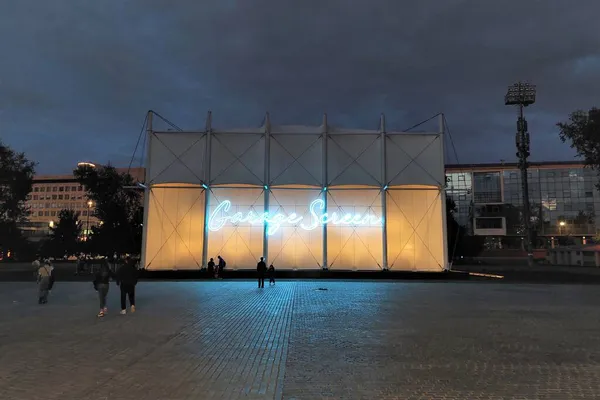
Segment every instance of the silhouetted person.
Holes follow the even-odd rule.
[[[219,254],[218,258],[219,262],[218,263],[218,277],[220,277],[222,278],[223,271],[226,266],[226,262]]]
[[[215,268],[215,263],[212,257],[210,260],[207,264],[207,271],[209,278],[214,278]]]
[[[269,284],[275,284],[275,269],[273,265],[274,264],[271,264],[268,269],[269,280]]]
[[[138,272],[134,261],[128,257],[126,257],[125,262],[120,267],[117,272],[117,283],[120,287],[121,301],[121,314],[126,315],[126,301],[128,296],[131,309],[131,313],[135,312],[135,289],[138,279]]]
[[[107,256],[103,261],[98,272],[96,274],[93,283],[95,288],[98,293],[99,298],[100,310],[97,316],[102,317],[106,314],[108,310],[106,306],[106,298],[109,290],[109,286],[110,278],[115,278],[115,274],[113,272],[110,268],[109,262],[109,258]]]
[[[261,257],[259,262],[257,263],[258,283],[258,287],[260,288],[264,288],[264,284],[265,276],[267,269],[266,264],[264,261],[264,257]]]

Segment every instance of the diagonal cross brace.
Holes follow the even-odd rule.
[[[192,257],[198,266],[201,266],[198,262],[194,257],[191,251],[183,239],[178,231],[178,227],[183,221],[187,215],[193,208],[202,196],[201,193],[192,203],[190,207],[183,216],[176,226],[170,219],[167,215],[164,208],[158,203],[155,196],[153,196],[153,200],[156,206],[161,209],[164,217],[169,223],[173,228],[173,230],[166,239],[161,246],[152,259],[148,264],[149,267],[154,260],[158,255],[159,255],[163,248],[169,240],[173,235],[173,233],[177,233],[181,241],[187,249],[189,253]]]
[[[174,163],[178,161],[187,169],[197,178],[199,182],[204,182],[201,178],[180,159],[199,142],[207,135],[203,133],[203,135],[179,155],[179,156],[174,153],[158,136],[154,135],[155,138],[176,158],[172,162],[159,173],[156,175],[154,179],[149,182],[148,185],[151,185],[156,179],[158,177],[171,167]]]
[[[398,258],[403,252],[406,247],[413,236],[417,236],[419,239],[425,246],[427,250],[437,263],[441,266],[439,262],[426,244],[424,240],[417,232],[417,230],[431,209],[435,204],[437,200],[442,195],[439,191],[436,197],[428,207],[424,214],[416,225],[417,226],[412,225],[400,206],[390,194],[390,197],[400,212],[404,217],[406,221],[412,229],[413,231],[407,240],[407,241],[393,261],[390,266],[391,269]]]
[[[285,152],[289,154],[289,156],[293,158],[293,161],[278,175],[269,182],[268,185],[271,185],[272,182],[274,182],[287,171],[290,167],[296,163],[302,168],[314,179],[316,183],[319,183],[319,179],[318,179],[303,166],[298,160],[320,140],[323,136],[320,136],[307,147],[297,158],[292,155],[273,135],[272,137],[280,146]]]
[[[366,147],[358,154],[355,158],[351,155],[338,143],[330,136],[332,142],[336,144],[343,152],[351,158],[351,162],[342,168],[341,172],[328,182],[327,183],[328,186],[338,178],[344,173],[345,173],[347,168],[348,168],[353,164],[357,165],[368,175],[377,183],[381,184],[380,179],[376,178],[365,169],[358,161],[358,160],[365,152],[371,148],[371,146],[378,141],[380,137],[378,136]],[[324,168],[328,168],[325,165]]]
[[[410,158],[411,161],[391,179],[385,184],[387,185],[399,176],[403,172],[413,163],[414,163],[433,179],[436,182],[440,185],[444,185],[440,182],[438,182],[436,178],[428,171],[421,165],[415,160],[420,157],[431,145],[439,139],[439,136],[438,136],[433,140],[418,153],[414,158],[409,154],[399,145],[392,140],[391,141],[394,145]]]
[[[241,161],[241,158],[257,144],[258,144],[265,135],[261,135],[258,140],[250,145],[240,156],[236,156],[234,152],[230,149],[216,136],[213,136],[235,159],[213,179],[209,178],[211,183],[212,182],[228,170],[237,162],[238,162],[260,182],[263,182],[263,179],[257,176],[245,163]]]

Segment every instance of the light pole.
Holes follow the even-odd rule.
[[[86,224],[85,241],[87,241],[89,236],[89,221],[90,217],[91,209],[93,205],[93,201],[92,200],[88,200],[87,204],[88,208]]]
[[[565,227],[566,223],[565,221],[560,221],[559,224],[559,234],[561,237],[563,233],[562,232],[563,229],[561,228]]]
[[[505,99],[505,105],[517,105],[519,110],[519,114],[517,122],[516,144],[517,150],[517,156],[519,160],[519,168],[521,172],[521,178],[523,202],[523,224],[526,231],[526,247],[529,266],[533,266],[532,233],[530,215],[530,206],[528,188],[527,159],[530,154],[530,137],[528,131],[527,123],[524,117],[523,108],[535,102],[536,93],[536,89],[535,85],[519,82],[509,87]]]

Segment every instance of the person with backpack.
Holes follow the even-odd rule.
[[[120,267],[117,272],[117,285],[120,286],[121,302],[121,316],[126,314],[126,304],[127,296],[129,299],[131,313],[136,311],[135,302],[135,287],[138,281],[138,272],[134,261],[127,256],[124,263]]]
[[[48,300],[49,293],[52,288],[54,281],[53,267],[48,259],[45,259],[40,265],[38,269],[37,281],[38,285],[38,304],[46,304]]]
[[[98,293],[99,298],[100,310],[96,317],[104,317],[108,310],[106,304],[106,300],[109,289],[109,283],[111,278],[115,279],[116,277],[112,270],[110,268],[108,259],[107,257],[101,265],[99,270],[96,274],[93,283],[95,289]]]

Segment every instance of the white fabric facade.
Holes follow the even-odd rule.
[[[267,119],[265,126],[254,130],[220,131],[208,127],[204,132],[149,132],[149,148],[146,172],[146,200],[142,264],[149,270],[171,270],[198,269],[220,254],[227,262],[228,269],[254,269],[259,257],[263,256],[278,269],[302,269],[442,271],[448,264],[445,223],[443,134],[386,132],[383,119],[381,129],[376,131],[334,129],[326,123],[317,127],[286,126],[272,127]]]

